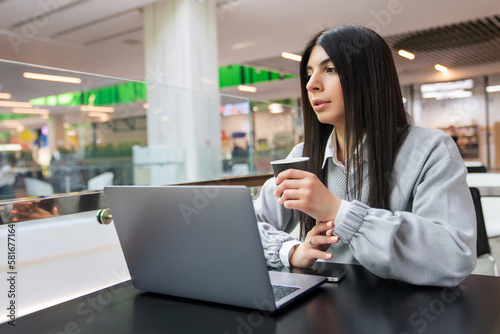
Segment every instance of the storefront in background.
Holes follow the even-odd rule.
[[[409,86],[404,90],[409,98],[407,104],[412,104],[408,107],[413,117],[415,124],[424,127],[441,129],[454,138],[465,161],[472,161],[481,163],[490,169],[500,168],[500,140],[500,75],[491,75],[491,76],[452,81]]]

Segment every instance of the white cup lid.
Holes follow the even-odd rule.
[[[271,161],[271,164],[283,164],[297,162],[308,161],[309,159],[309,157],[299,157],[295,158],[281,159],[279,160]]]

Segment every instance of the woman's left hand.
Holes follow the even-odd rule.
[[[304,240],[304,242],[294,247],[289,254],[289,262],[291,266],[305,268],[309,268],[315,263],[317,259],[322,259],[327,260],[331,259],[333,255],[327,251],[331,245],[338,242],[339,240],[338,236],[333,235],[334,221],[322,222],[317,221],[315,226],[308,232]]]
[[[285,208],[298,210],[303,212],[319,221],[330,221],[335,220],[338,209],[341,203],[341,199],[331,193],[323,183],[319,180],[315,174],[305,171],[294,169],[289,169],[280,173],[275,180],[278,185],[275,190],[274,195],[279,197],[278,202],[283,204]]]

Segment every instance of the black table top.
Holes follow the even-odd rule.
[[[359,265],[330,265],[345,268],[346,276],[340,283],[328,283],[274,314],[270,314],[259,311],[171,297],[138,291],[128,281],[17,319],[15,328],[5,323],[0,326],[0,333],[64,333],[222,333],[284,333],[288,334],[333,333],[394,333],[398,334],[421,333],[474,333],[500,333],[500,278],[487,276],[471,275],[457,287],[451,288],[415,286],[391,280],[380,279]]]

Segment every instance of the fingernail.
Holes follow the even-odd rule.
[[[333,221],[329,221],[331,222],[328,222],[328,226],[331,227],[333,227],[334,224]]]
[[[327,253],[326,256],[327,259],[331,259],[332,258],[332,254],[331,253]]]
[[[332,236],[332,241],[334,242],[338,242],[339,241],[339,237],[338,236],[334,236],[333,238]]]

